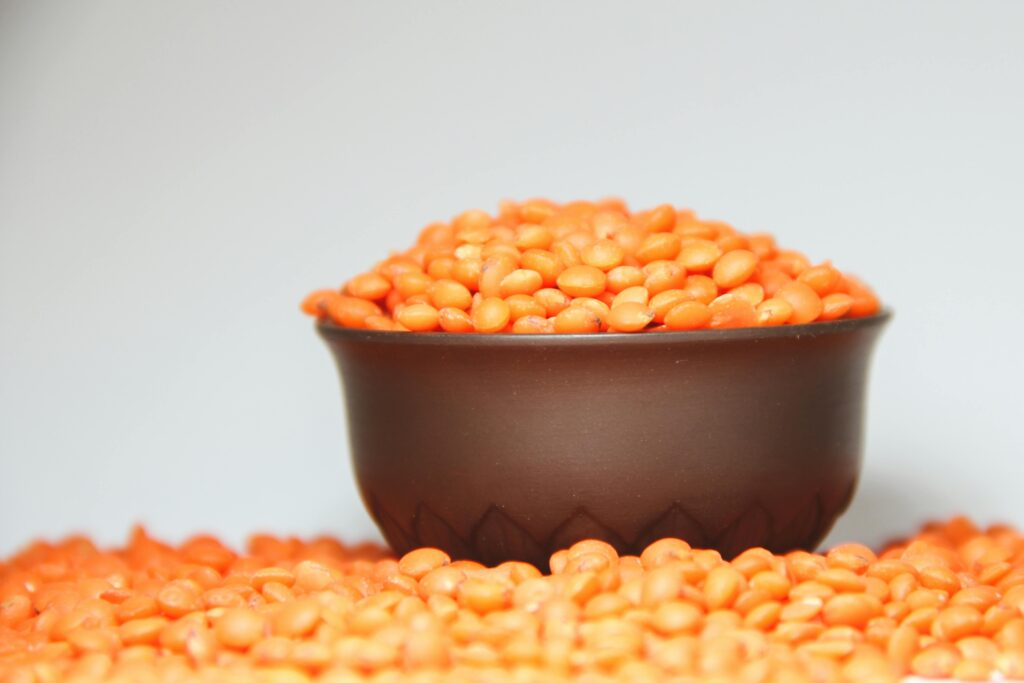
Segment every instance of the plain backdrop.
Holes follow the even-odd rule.
[[[340,283],[413,238],[422,225],[472,207],[494,208],[501,198],[622,196],[639,208],[671,200],[749,231],[772,231],[784,243],[864,276],[897,313],[875,356],[862,489],[831,538],[878,542],[954,512],[1024,524],[1024,361],[1024,277],[1024,2],[404,2],[6,1],[0,3],[0,555],[34,539],[87,531],[107,544],[123,540],[134,522],[175,541],[197,531],[214,531],[237,543],[256,529],[307,536],[325,532],[353,540],[377,537],[351,482],[338,381],[332,362],[296,304],[310,288]]]

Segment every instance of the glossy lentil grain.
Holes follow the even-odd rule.
[[[494,333],[502,331],[508,324],[511,316],[511,311],[508,305],[503,299],[497,297],[485,298],[476,309],[472,312],[471,317],[475,331],[483,333]]]
[[[637,302],[626,302],[617,306],[613,306],[608,316],[609,327],[612,331],[621,332],[640,332],[654,320],[654,312],[643,303]]]
[[[783,286],[775,293],[776,297],[785,301],[792,307],[792,313],[788,321],[793,324],[804,324],[816,320],[822,313],[823,305],[819,296],[812,288],[801,282],[792,282]]]
[[[439,314],[437,309],[429,304],[425,303],[416,303],[405,307],[397,314],[397,321],[410,330],[417,332],[427,332],[435,330],[438,326],[439,322]]]
[[[602,320],[596,313],[589,308],[582,306],[569,306],[558,313],[554,320],[554,332],[568,334],[585,334],[601,332]]]
[[[712,318],[712,311],[703,303],[696,301],[684,301],[671,308],[664,318],[665,325],[672,330],[693,330],[705,327]]]
[[[559,275],[556,281],[560,290],[573,297],[593,297],[605,291],[606,277],[603,271],[593,266],[583,265],[569,266]]]
[[[708,305],[711,316],[707,325],[713,329],[723,329],[749,327],[755,326],[758,316],[755,306],[745,299],[727,294],[717,298]]]
[[[474,325],[471,316],[463,310],[457,308],[447,307],[438,310],[438,321],[439,325],[445,332],[456,333],[464,333],[474,331]]]

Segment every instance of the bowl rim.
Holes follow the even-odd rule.
[[[863,329],[884,326],[893,316],[892,308],[884,308],[872,316],[790,325],[725,329],[720,330],[668,331],[653,333],[631,333],[611,332],[588,334],[524,334],[502,333],[488,334],[433,332],[398,332],[342,327],[328,320],[320,320],[315,323],[316,330],[324,339],[332,339],[412,346],[501,347],[558,347],[584,345],[614,345],[631,346],[765,340],[770,339],[811,337],[848,333]]]

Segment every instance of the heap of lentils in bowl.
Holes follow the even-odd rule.
[[[827,262],[813,263],[800,252],[779,248],[769,233],[742,234],[725,222],[700,218],[693,211],[664,204],[651,209],[631,212],[622,200],[578,201],[562,204],[537,199],[524,202],[503,202],[495,216],[481,210],[468,210],[448,222],[437,222],[423,228],[415,245],[380,262],[371,271],[353,277],[340,289],[315,290],[301,304],[305,313],[344,327],[386,331],[543,334],[626,333],[794,325],[871,316],[879,311],[879,300],[866,285]]]

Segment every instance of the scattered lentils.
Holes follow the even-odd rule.
[[[777,248],[773,237],[766,234],[743,235],[726,223],[698,218],[692,211],[665,204],[650,210],[631,212],[621,200],[579,201],[560,205],[543,199],[503,203],[495,217],[481,210],[466,211],[449,222],[432,223],[421,231],[416,246],[381,261],[372,271],[355,276],[340,289],[319,289],[307,296],[300,307],[308,314],[344,327],[384,331],[510,333],[523,334],[674,331],[800,324],[870,316],[879,311],[879,300],[865,284],[825,262],[814,264],[799,252]]]
[[[136,531],[125,548],[101,552],[87,538],[73,537],[55,545],[39,541],[0,564],[0,681],[11,683],[58,681],[265,681],[272,683],[391,681],[781,681],[788,682],[895,681],[906,675],[967,680],[1024,678],[1024,536],[1002,525],[983,530],[961,518],[925,527],[917,536],[876,553],[861,544],[842,544],[823,554],[795,551],[781,556],[753,547],[727,563],[715,551],[695,549],[679,539],[660,539],[637,556],[620,556],[603,541],[585,540],[552,555],[548,575],[529,564],[509,562],[490,568],[424,547],[396,560],[374,545],[347,546],[327,538],[306,542],[263,535],[252,537],[245,554],[237,554],[213,537],[197,537],[176,548]]]

